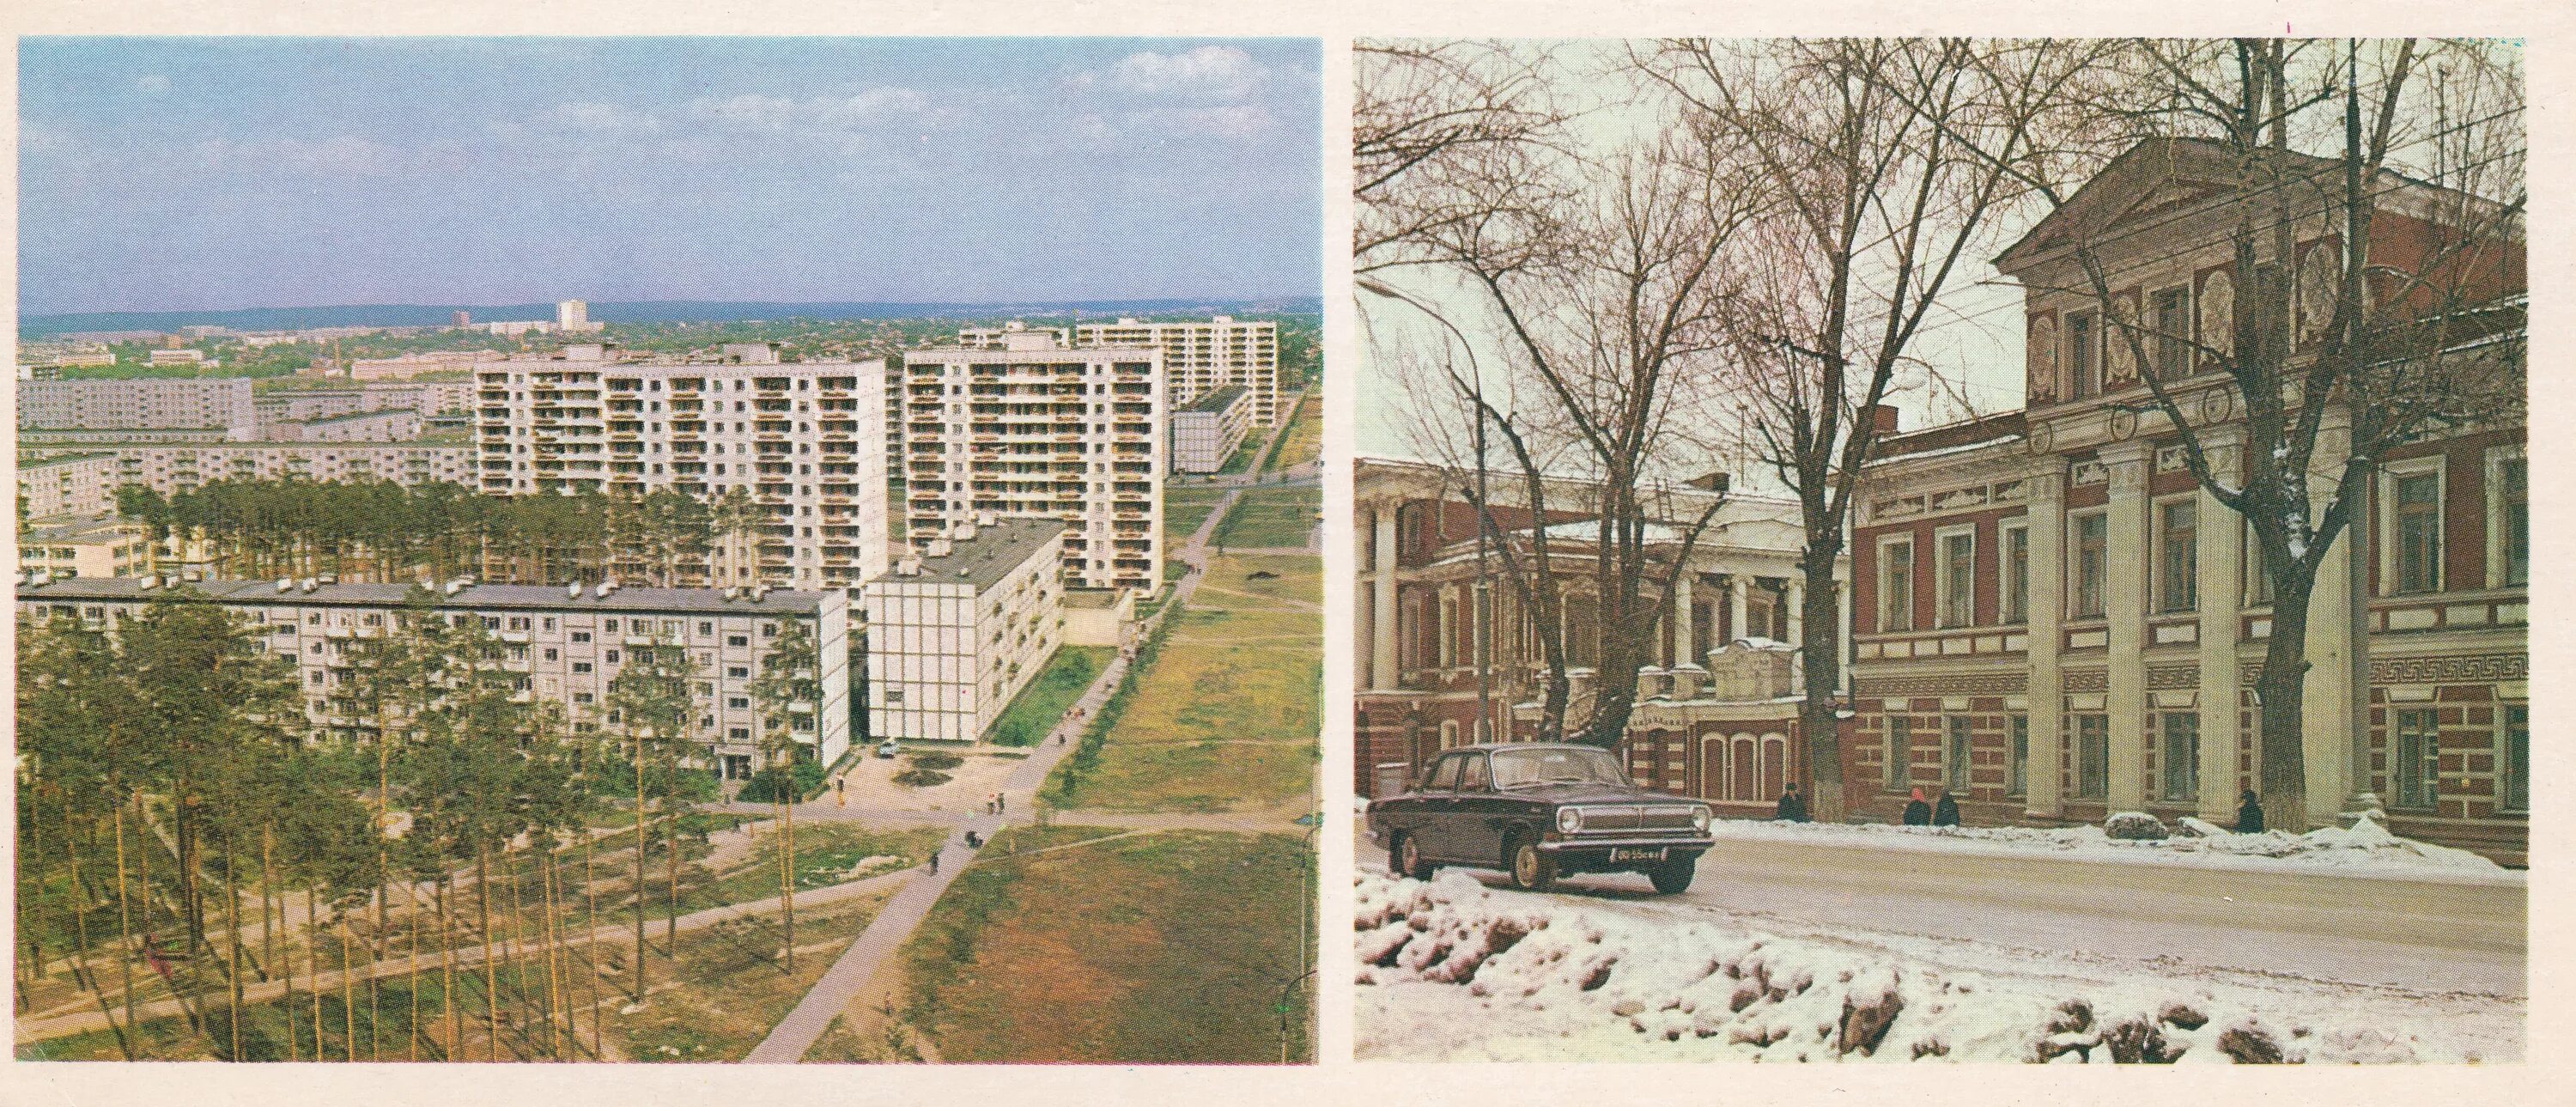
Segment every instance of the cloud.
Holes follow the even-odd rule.
[[[1268,110],[1258,105],[1238,104],[1179,109],[1162,109],[1141,113],[1134,117],[1133,129],[1190,135],[1236,138],[1247,137],[1267,130],[1274,122]]]
[[[1142,51],[1123,58],[1111,67],[1111,77],[1120,87],[1146,95],[1178,95],[1230,100],[1248,94],[1263,75],[1262,68],[1244,51],[1235,47],[1210,45],[1175,54]]]
[[[845,96],[818,96],[802,100],[758,94],[700,98],[687,105],[686,112],[695,120],[738,129],[778,131],[791,130],[848,131],[893,121],[917,118],[931,113],[930,99],[915,89],[880,86]]]
[[[137,79],[134,86],[141,92],[156,95],[167,92],[171,86],[170,80],[163,74],[148,74]]]
[[[338,176],[390,176],[418,166],[418,154],[358,136],[345,134],[317,139],[279,138],[241,142],[219,137],[200,142],[191,149],[197,160],[207,170],[237,169],[259,171],[281,168]]]
[[[571,102],[557,105],[538,114],[536,120],[539,124],[556,128],[596,133],[625,133],[646,134],[659,132],[662,124],[656,116],[612,104],[593,102]]]

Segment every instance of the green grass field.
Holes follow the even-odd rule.
[[[1270,460],[1266,470],[1286,469],[1313,461],[1320,455],[1321,439],[1320,401],[1310,396],[1296,408],[1285,435],[1285,440]]]
[[[1006,830],[948,891],[900,956],[911,998],[904,1020],[949,1062],[1185,1063],[1281,1063],[1310,1057],[1312,849],[1304,837],[1170,830],[1030,855],[1027,850],[1107,834],[1099,828],[1058,826]],[[837,1027],[816,1052],[831,1057],[869,1051]]]
[[[1251,489],[1243,493],[1214,536],[1214,545],[1230,548],[1305,548],[1321,507],[1320,487],[1304,486],[1296,487]]]
[[[1175,487],[1166,488],[1164,511],[1164,534],[1167,542],[1178,543],[1183,541],[1200,526],[1207,516],[1224,497],[1225,489],[1210,487]]]
[[[1045,668],[1024,687],[987,733],[987,738],[996,745],[1015,747],[1032,746],[1052,729],[1116,653],[1112,647],[1080,647],[1060,646]]]

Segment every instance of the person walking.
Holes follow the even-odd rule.
[[[1790,781],[1778,801],[1774,821],[1797,822],[1801,823],[1809,821],[1807,810],[1797,781]]]
[[[2238,834],[2254,834],[2266,832],[2265,815],[2256,792],[2250,788],[2241,792],[2240,803],[2234,829]]]
[[[835,784],[836,806],[846,807],[846,776],[835,778]]]
[[[1950,790],[1945,787],[1941,791],[1935,808],[1932,815],[1932,825],[1938,827],[1956,827],[1960,825],[1960,814],[1957,802]]]
[[[1930,823],[1930,807],[1926,802],[1921,788],[1917,787],[1911,790],[1911,797],[1903,812],[1902,823],[1907,826],[1924,826]]]
[[[995,797],[996,814],[1007,814],[1007,792],[996,792]]]
[[[944,843],[940,846],[935,848],[929,859],[928,866],[931,875],[936,876],[940,870],[940,862],[941,854],[944,850]]]

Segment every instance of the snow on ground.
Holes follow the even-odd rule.
[[[1363,873],[1356,878],[1358,1053],[1365,1060],[1899,1060],[2107,1062],[2466,1062],[2519,1060],[2525,1009],[2510,999],[2348,985],[2202,969],[2167,959],[2137,962],[1894,935],[1766,934],[1718,913],[1616,908],[1588,901],[1492,890],[1454,871],[1430,883]]]
[[[1720,839],[1748,839],[2005,856],[2039,853],[2076,860],[2166,863],[2247,870],[2326,869],[2342,875],[2484,882],[2520,882],[2524,877],[2476,854],[2393,835],[2374,819],[2364,816],[2352,828],[2324,827],[2302,835],[2281,831],[2240,835],[2197,819],[2185,818],[2170,838],[2142,841],[2111,839],[2101,827],[1915,827],[1881,824],[1795,823],[1720,819],[1711,831]]]

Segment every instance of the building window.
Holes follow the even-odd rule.
[[[2518,446],[2509,451],[2491,454],[2489,482],[2491,548],[2489,555],[2491,587],[2527,586],[2529,549],[2526,459]]]
[[[732,647],[746,647],[748,644],[748,637],[744,635],[731,635],[727,637],[727,646]]]
[[[2391,766],[2397,807],[2428,809],[2434,805],[2437,791],[2439,749],[2438,712],[2429,708],[2415,708],[2396,711],[2395,753]]]
[[[1894,790],[1903,786],[1905,779],[1905,761],[1910,743],[1910,718],[1905,716],[1889,716],[1886,720],[1887,727],[1882,755],[1882,780],[1886,790]]]
[[[2190,344],[2191,326],[2187,289],[2178,287],[2155,292],[2150,301],[2150,325],[2155,333],[2152,352],[2156,377],[2160,380],[2173,380],[2188,376],[2191,362]]]
[[[2106,797],[2109,773],[2108,754],[2108,717],[2100,714],[2081,714],[2074,717],[2076,728],[2076,798],[2098,800]]]
[[[592,641],[591,633],[586,631],[573,631],[570,635],[570,642],[577,644],[588,643]]]
[[[2008,768],[2007,794],[2013,796],[2026,795],[2028,756],[2028,716],[2021,714],[2015,714],[2008,717],[2008,728],[2010,739],[2010,750]]]
[[[1970,786],[1972,741],[1971,718],[1964,716],[1951,716],[1946,720],[1945,783],[1952,793],[1965,794]]]
[[[2240,526],[2240,563],[2244,580],[2243,592],[2247,606],[2262,606],[2270,604],[2273,599],[2272,580],[2265,566],[2260,541],[2249,520]]]
[[[2096,397],[2101,391],[2101,343],[2095,315],[2090,312],[2067,315],[2066,334],[2071,393],[2074,398]]]
[[[2105,612],[2107,516],[2100,511],[2072,517],[2069,521],[2073,547],[2072,568],[2073,581],[2070,618],[2100,618]]]
[[[2197,504],[2192,498],[2157,504],[2158,580],[2159,610],[2166,612],[2185,612],[2195,610],[2197,605],[2196,584]]]
[[[2170,801],[2185,801],[2195,799],[2198,793],[2197,771],[2199,755],[2198,717],[2196,713],[2166,713],[2161,715],[2161,772],[2164,798]]]
[[[1938,558],[1938,607],[1941,627],[1966,627],[1974,624],[1975,538],[1973,528],[1940,533],[1936,550]]]
[[[2393,562],[2392,592],[2401,593],[2422,593],[2440,590],[2442,480],[2438,468],[2391,474],[2390,519]]]
[[[1883,540],[1880,547],[1879,597],[1879,628],[1882,632],[1911,630],[1913,605],[1912,588],[1913,569],[1912,542],[1909,537]]]
[[[2026,623],[2028,616],[2029,574],[2029,541],[2027,525],[2017,523],[2001,527],[2001,620],[2008,624]]]
[[[2496,754],[2496,798],[2499,811],[2528,812],[2528,704],[2504,704],[2499,709],[2501,724],[2500,747]]]

